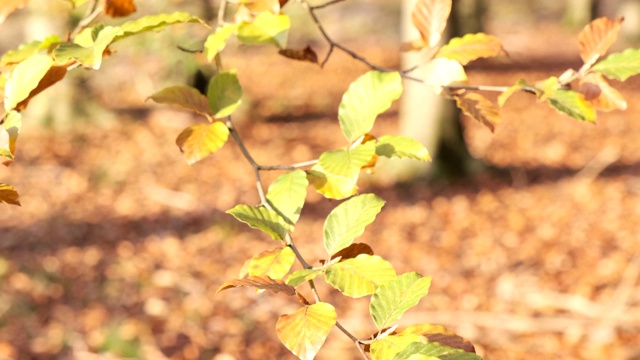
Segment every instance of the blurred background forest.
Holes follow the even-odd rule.
[[[0,213],[0,359],[294,359],[275,336],[276,317],[298,309],[296,300],[242,289],[213,294],[225,280],[236,278],[243,262],[261,249],[268,250],[274,243],[223,213],[237,203],[257,204],[252,171],[233,144],[189,168],[175,145],[175,136],[200,118],[144,100],[165,86],[197,82],[198,73],[212,74],[202,58],[177,49],[199,49],[209,30],[192,23],[122,41],[98,72],[79,70],[33,100],[26,112],[15,165],[0,168],[0,182],[10,182],[21,194],[22,207],[2,206]],[[397,272],[415,271],[434,277],[430,293],[406,319],[443,324],[472,341],[484,359],[640,359],[640,132],[640,79],[614,84],[628,100],[629,109],[600,115],[595,126],[562,116],[527,94],[515,94],[502,111],[503,121],[494,133],[463,116],[464,136],[472,155],[492,169],[470,178],[397,183],[384,171],[364,177],[360,191],[378,193],[388,204],[361,238],[395,266]],[[325,67],[284,59],[272,48],[228,46],[223,59],[225,67],[237,69],[245,94],[237,120],[239,132],[261,164],[286,164],[315,159],[322,151],[343,145],[337,120],[338,103],[348,84],[368,69],[347,56],[336,52]],[[490,0],[481,18],[485,31],[500,38],[510,56],[470,65],[468,72],[472,84],[511,85],[519,79],[538,80],[580,66],[577,38],[580,29],[567,15],[568,1]],[[334,38],[379,65],[399,67],[400,3],[396,0],[349,0],[322,10],[321,19]],[[65,1],[32,0],[29,6],[11,15],[0,28],[0,52],[53,33],[64,35],[69,27],[68,6]],[[320,259],[323,219],[335,205],[310,191],[295,237],[306,258]],[[341,323],[365,338],[374,330],[365,300],[348,300],[325,288],[321,295],[336,305]],[[209,1],[139,1],[133,18],[145,14],[182,10],[213,20],[217,4]],[[307,15],[292,2],[284,10],[292,16],[291,47],[310,45],[321,55],[327,49]],[[359,356],[351,342],[334,330],[317,359],[355,359]],[[398,104],[378,121],[376,134],[398,133]],[[624,15],[631,24],[640,14],[637,1],[619,1],[608,15]],[[625,30],[615,49],[639,46],[633,30]]]

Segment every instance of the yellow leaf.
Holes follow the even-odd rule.
[[[596,109],[607,112],[614,110],[625,110],[627,107],[627,103],[622,95],[614,88],[610,86],[601,74],[594,73],[590,73],[581,79],[578,91],[584,95],[586,100],[592,103]]]
[[[450,40],[449,43],[441,48],[436,55],[436,57],[445,58],[458,61],[460,64],[465,65],[470,62],[480,58],[492,57],[506,54],[499,39],[493,36],[481,33],[475,34],[468,34],[463,37],[457,37]]]
[[[579,42],[580,55],[586,66],[589,67],[595,63],[600,56],[604,55],[616,39],[622,22],[624,18],[619,18],[616,20],[612,20],[604,17],[596,19],[584,27],[578,36]]]
[[[123,17],[127,16],[136,11],[136,7],[133,0],[106,0],[104,8],[104,13],[111,17]]]
[[[456,101],[457,105],[466,115],[470,116],[486,126],[493,132],[495,128],[495,125],[501,120],[497,109],[492,102],[477,93],[469,93],[465,92],[460,95],[456,96]]]
[[[451,11],[452,5],[452,0],[418,0],[412,12],[412,21],[420,33],[426,47],[431,48],[437,45],[441,38]]]
[[[213,153],[223,146],[228,137],[229,131],[227,127],[221,122],[215,122],[212,124],[202,124],[188,127],[177,137],[176,142],[183,154],[188,164],[192,165],[196,162]]]
[[[282,279],[290,270],[295,260],[295,255],[293,251],[290,247],[285,247],[272,250],[265,251],[253,257],[250,262],[248,268],[248,274],[251,276],[267,276],[273,279]]]
[[[11,185],[5,184],[0,183],[0,203],[8,203],[6,204],[16,205],[20,206],[19,196],[17,192]]]
[[[536,95],[540,101],[545,101],[549,98],[553,96],[559,87],[559,81],[557,77],[552,76],[544,80],[539,81],[534,84],[534,88],[536,89]]]
[[[468,83],[466,74],[461,64],[457,61],[443,58],[436,58],[425,65],[425,73],[426,75],[425,84],[432,87],[436,93],[441,94],[443,86],[454,85],[460,85]]]
[[[336,322],[337,317],[335,309],[331,304],[320,302],[300,309],[289,315],[282,315],[279,319],[276,326],[277,335],[281,341],[290,351],[303,360],[312,360],[325,342],[326,338]]]

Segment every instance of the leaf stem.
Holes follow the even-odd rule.
[[[99,0],[94,0],[93,5],[88,9],[86,14],[84,18],[79,22],[70,34],[69,36],[70,40],[74,38],[84,29],[98,16],[99,16],[103,9],[102,5],[98,6]]]

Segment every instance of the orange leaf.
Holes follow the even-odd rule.
[[[31,99],[38,94],[63,79],[67,72],[67,68],[63,66],[54,66],[49,69],[45,75],[40,81],[36,87],[29,93],[28,97],[16,105],[15,110],[20,111],[25,109]]]
[[[266,277],[250,276],[247,278],[230,280],[224,283],[217,291],[217,293],[230,288],[241,287],[252,287],[271,291],[275,293],[280,292],[292,296],[296,294],[295,288],[286,284],[281,280],[276,280]]]
[[[455,60],[464,65],[477,59],[491,57],[506,54],[499,39],[493,36],[482,33],[468,34],[463,37],[452,38],[448,43],[439,50],[435,57],[440,57]]]
[[[343,249],[334,254],[331,258],[332,260],[339,257],[341,258],[340,261],[343,261],[349,259],[354,258],[361,254],[375,255],[372,249],[369,245],[362,243],[354,243]],[[323,265],[325,262],[324,260],[319,260]]]
[[[625,110],[627,107],[627,103],[621,94],[614,88],[610,86],[601,74],[594,73],[590,73],[581,79],[578,91],[584,95],[585,99],[592,103],[597,110],[605,111],[606,112],[614,110]]]
[[[437,45],[441,38],[451,11],[452,5],[452,0],[418,0],[412,13],[412,21],[413,23],[419,31],[426,47],[432,48]]]
[[[306,61],[314,63],[318,63],[318,59],[317,55],[313,49],[308,45],[303,49],[283,49],[279,50],[279,54],[288,58],[301,61]]]
[[[104,9],[104,13],[112,17],[123,17],[127,16],[136,11],[136,7],[133,0],[106,0]]]
[[[613,20],[602,17],[604,18],[599,18],[586,25],[580,33],[578,38],[579,42],[580,55],[585,64],[589,67],[595,63],[600,56],[604,55],[616,39],[622,22],[624,18],[618,18],[617,20]]]
[[[0,3],[0,24],[3,23],[7,16],[13,12],[27,5],[28,0],[2,0]]]
[[[207,156],[215,152],[219,149],[226,143],[229,133],[228,128],[221,122],[215,122],[212,124],[200,124],[189,127],[183,130],[176,139],[176,143],[179,147],[189,165],[191,165],[201,160]]]
[[[500,121],[498,110],[492,102],[477,93],[469,93],[465,92],[455,97],[457,105],[466,115],[470,116],[486,126],[493,132],[496,124]]]
[[[17,192],[11,185],[5,184],[0,183],[0,203],[5,203],[20,206],[19,195]]]

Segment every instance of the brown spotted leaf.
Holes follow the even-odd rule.
[[[491,131],[495,131],[495,126],[500,120],[498,109],[493,103],[479,94],[475,93],[468,93],[467,92],[455,97],[457,105],[466,115],[470,116],[489,128]]]
[[[305,48],[301,49],[283,49],[279,50],[279,54],[288,58],[301,61],[305,61],[318,64],[318,58],[316,53],[308,44]]]
[[[424,43],[424,47],[431,48],[437,45],[441,38],[451,11],[452,5],[452,0],[418,0],[412,12],[412,21],[420,33]]]
[[[627,107],[627,103],[622,95],[605,80],[601,74],[595,73],[590,73],[581,79],[578,92],[582,93],[586,100],[592,103],[595,108],[602,111],[625,110]]]
[[[578,36],[579,42],[580,55],[586,66],[589,67],[595,63],[599,57],[605,54],[609,48],[616,40],[623,18],[619,18],[616,20],[612,20],[604,17],[596,19],[584,27]]]
[[[106,0],[104,9],[104,13],[111,17],[123,17],[127,16],[136,11],[136,7],[133,0]]]
[[[227,281],[215,292],[218,293],[227,289],[239,287],[253,287],[259,289],[268,290],[277,293],[283,293],[292,296],[296,294],[295,288],[286,284],[281,280],[275,280],[268,277],[250,276],[248,278],[231,280]]]

